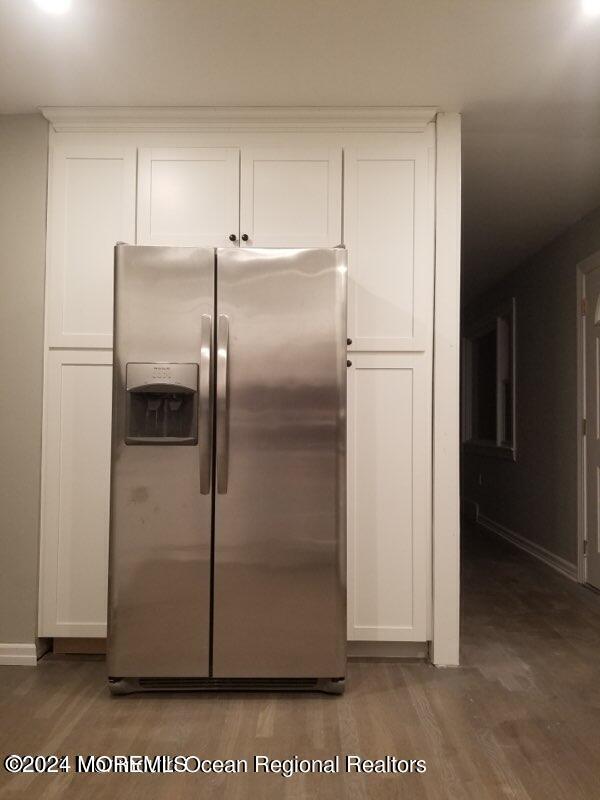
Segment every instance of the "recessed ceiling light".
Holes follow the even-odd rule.
[[[586,14],[590,16],[596,15],[600,15],[600,0],[582,0],[582,11]]]
[[[61,14],[66,12],[70,8],[71,0],[34,0],[37,6],[44,11],[51,14]]]

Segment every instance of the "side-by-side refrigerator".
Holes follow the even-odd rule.
[[[344,690],[346,626],[345,552],[346,462],[346,253],[344,249],[229,249],[131,246],[120,244],[115,248],[115,302],[108,651],[109,686],[114,693],[145,690],[268,688],[340,691]]]

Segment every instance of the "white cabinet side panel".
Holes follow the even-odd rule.
[[[460,340],[461,164],[461,118],[458,113],[438,114],[437,126],[436,210],[435,333],[434,390],[436,399],[433,423],[433,608],[432,661],[437,665],[453,666],[459,664],[460,618],[460,524],[459,513],[460,399],[459,362]]]
[[[342,148],[313,147],[293,148],[288,147],[256,148],[242,148],[241,199],[241,233],[248,236],[246,246],[267,247],[333,247],[341,243]]]
[[[117,241],[135,242],[135,186],[136,152],[134,147],[91,147],[59,145],[52,150],[52,181],[49,201],[48,296],[48,345],[54,347],[110,347],[112,342],[112,323],[114,246]]]
[[[108,553],[111,404],[112,386],[111,354],[103,351],[53,352],[48,354],[46,383],[44,483],[44,502],[42,512],[42,537],[40,619],[39,636],[104,636],[106,628]]]
[[[348,499],[348,635],[350,640],[424,641],[427,635],[428,540],[430,533],[430,404],[427,399],[428,360],[424,356],[408,354],[381,355],[353,353],[349,373],[348,434]]]

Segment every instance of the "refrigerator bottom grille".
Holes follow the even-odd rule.
[[[331,694],[343,694],[345,683],[344,678],[240,678],[154,677],[152,678],[109,678],[109,689],[114,694],[127,694],[135,692],[168,691],[313,691]]]

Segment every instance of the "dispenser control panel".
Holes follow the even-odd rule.
[[[187,363],[128,363],[126,367],[126,431],[125,442],[129,445],[194,445],[198,443],[198,365]]]

